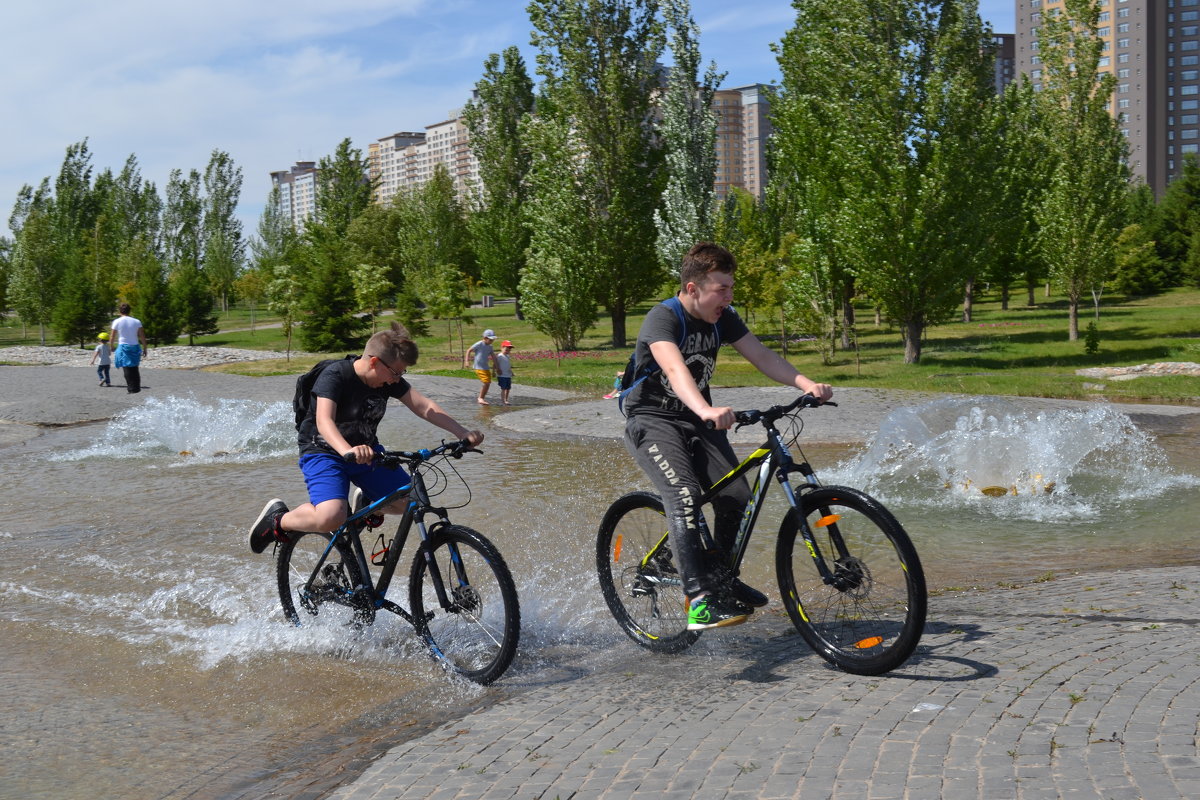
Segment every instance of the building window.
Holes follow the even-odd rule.
[[[1117,48],[1128,48],[1130,45],[1130,39],[1127,38],[1117,39]]]

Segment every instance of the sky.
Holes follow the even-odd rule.
[[[87,138],[95,176],[107,167],[118,173],[130,154],[136,154],[143,175],[163,192],[171,169],[204,171],[213,150],[227,151],[244,173],[239,215],[246,235],[252,234],[271,186],[269,172],[289,169],[296,160],[320,160],[347,137],[365,153],[369,143],[398,131],[417,130],[443,120],[467,101],[488,55],[515,44],[521,48],[531,77],[537,80],[525,0],[205,0],[108,0],[102,4],[70,0],[0,3],[0,233],[9,236],[7,220],[20,187],[57,176],[67,146]],[[794,23],[794,11],[787,0],[692,0],[692,15],[699,27],[702,57],[728,73],[723,87],[778,81],[778,66],[770,49]],[[1016,0],[979,0],[980,14],[997,32],[1013,32]]]

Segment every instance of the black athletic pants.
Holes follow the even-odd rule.
[[[141,392],[140,367],[136,366],[132,367],[122,367],[128,393],[136,393]]]
[[[719,588],[711,571],[710,558],[719,554],[706,554],[706,544],[701,537],[699,499],[703,492],[737,465],[738,461],[724,431],[709,430],[683,420],[639,414],[629,417],[626,423],[625,444],[641,468],[649,475],[664,503],[671,544],[686,594],[690,597]],[[750,487],[744,479],[734,482],[712,501],[715,543],[721,554],[728,554],[733,544],[743,511],[750,498]]]

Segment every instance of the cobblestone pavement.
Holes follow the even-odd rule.
[[[1197,756],[1200,662],[1200,566],[1063,577],[1022,587],[932,597],[926,636],[911,662],[885,677],[857,677],[834,670],[810,651],[782,618],[767,611],[745,626],[705,636],[693,650],[670,658],[641,654],[631,642],[614,647],[615,668],[534,688],[392,749],[331,796],[343,800],[491,798],[845,798],[849,800],[957,798],[1088,798],[1157,800],[1200,797],[1200,760]]]

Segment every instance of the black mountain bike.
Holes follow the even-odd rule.
[[[342,527],[331,533],[293,533],[291,542],[279,545],[277,553],[277,580],[283,611],[292,624],[301,625],[306,616],[342,611],[352,627],[371,625],[378,610],[389,611],[410,623],[432,653],[447,668],[483,685],[493,682],[509,667],[516,651],[521,625],[516,587],[504,559],[492,543],[474,529],[450,523],[446,508],[432,506],[425,476],[431,472],[434,487],[444,487],[446,459],[477,451],[465,441],[454,441],[430,450],[382,452],[372,462],[386,468],[406,467],[412,477],[411,483],[366,506],[352,502],[351,513]],[[408,587],[409,610],[402,607],[386,596],[412,525],[416,524],[420,537],[410,568]],[[359,535],[384,523],[377,511],[407,494],[409,503],[390,541],[381,532],[369,558]],[[369,565],[380,567],[377,579],[373,579]],[[427,515],[436,519],[427,527]]]
[[[796,629],[819,655],[847,672],[874,676],[896,668],[912,654],[923,632],[927,605],[926,585],[918,556],[904,528],[884,506],[865,493],[850,487],[821,485],[806,459],[796,462],[789,451],[801,431],[798,409],[822,404],[808,393],[787,405],[736,413],[737,426],[762,424],[768,440],[707,491],[700,501],[702,505],[733,481],[754,472],[752,495],[741,523],[727,568],[736,577],[772,477],[782,488],[789,506],[780,527],[776,547],[776,573],[783,603]],[[597,567],[601,589],[610,610],[626,634],[644,648],[662,652],[680,652],[695,642],[701,633],[687,630],[686,599],[669,544],[663,504],[657,494],[635,491],[616,500],[605,513],[597,536]],[[781,419],[789,420],[788,443],[775,425]],[[712,541],[706,529],[701,532],[706,542]]]

